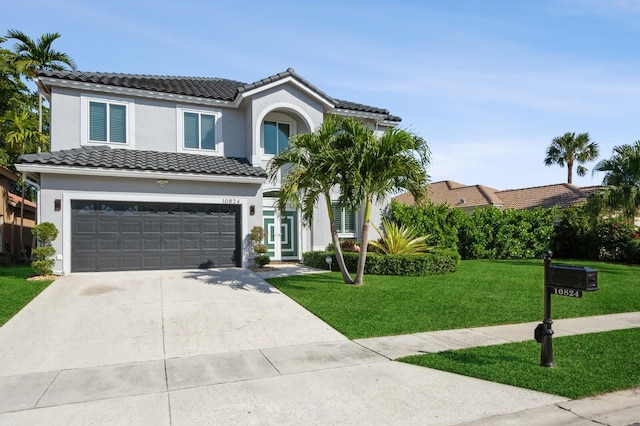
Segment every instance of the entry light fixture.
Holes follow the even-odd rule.
[[[157,180],[157,182],[160,186],[162,188],[167,184],[170,182],[167,180]]]

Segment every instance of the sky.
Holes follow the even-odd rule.
[[[429,171],[431,182],[450,180],[469,185],[480,184],[501,190],[563,183],[567,177],[565,168],[544,165],[545,150],[554,138],[567,132],[586,133],[600,146],[600,160],[612,157],[612,147],[640,140],[640,0],[547,0],[525,1],[503,0],[381,0],[265,1],[143,0],[92,2],[81,0],[31,0],[24,3],[0,0],[0,36],[10,29],[22,30],[34,39],[45,33],[61,33],[53,48],[71,56],[82,71],[227,78],[250,83],[293,67],[295,72],[332,97],[387,109],[402,119],[401,126],[428,140],[432,155]],[[574,184],[583,187],[602,183],[602,173],[592,174],[593,161],[585,178],[574,175]],[[11,49],[12,41],[2,44]]]

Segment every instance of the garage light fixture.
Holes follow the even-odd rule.
[[[160,186],[161,188],[165,186],[165,185],[170,182],[167,180],[157,180],[157,182]]]

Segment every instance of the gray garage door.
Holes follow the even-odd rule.
[[[131,270],[183,269],[196,268],[208,262],[210,267],[232,267],[241,265],[240,205],[193,205],[96,201],[72,201],[72,272]]]

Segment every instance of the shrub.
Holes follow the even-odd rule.
[[[389,255],[374,253],[368,253],[365,268],[365,274],[388,275],[397,275],[404,276],[411,275],[416,276],[434,274],[442,274],[455,272],[460,261],[460,256],[456,251],[449,249],[434,249],[433,251],[423,254]],[[321,269],[328,269],[325,258],[328,254],[333,260],[332,264],[336,263],[334,252],[305,252],[302,259],[305,265]],[[349,271],[356,271],[359,254],[349,252],[344,254],[345,263]]]
[[[250,237],[254,244],[253,249],[256,254],[254,257],[255,264],[259,267],[263,267],[270,263],[270,257],[266,254],[268,251],[268,246],[263,243],[264,237],[264,229],[260,226],[254,226],[251,230]]]
[[[40,245],[32,250],[32,256],[34,260],[32,261],[31,265],[38,275],[49,275],[53,273],[52,269],[55,262],[52,257],[55,255],[55,249],[51,246],[51,242],[57,238],[58,230],[53,223],[48,222],[44,222],[35,226],[32,231],[32,234],[36,239]]]
[[[268,252],[268,249],[267,245],[260,243],[258,243],[254,245],[253,249],[255,253],[259,254],[263,254]]]
[[[259,267],[263,267],[268,264],[270,263],[270,257],[266,255],[258,255],[254,257],[254,261]]]
[[[640,264],[640,230],[633,225],[615,218],[594,218],[589,216],[585,207],[573,207],[562,211],[561,218],[555,229],[555,256],[558,257]]]
[[[356,250],[355,248],[357,244],[355,240],[352,239],[348,239],[341,242],[341,248],[343,252],[355,252]]]

